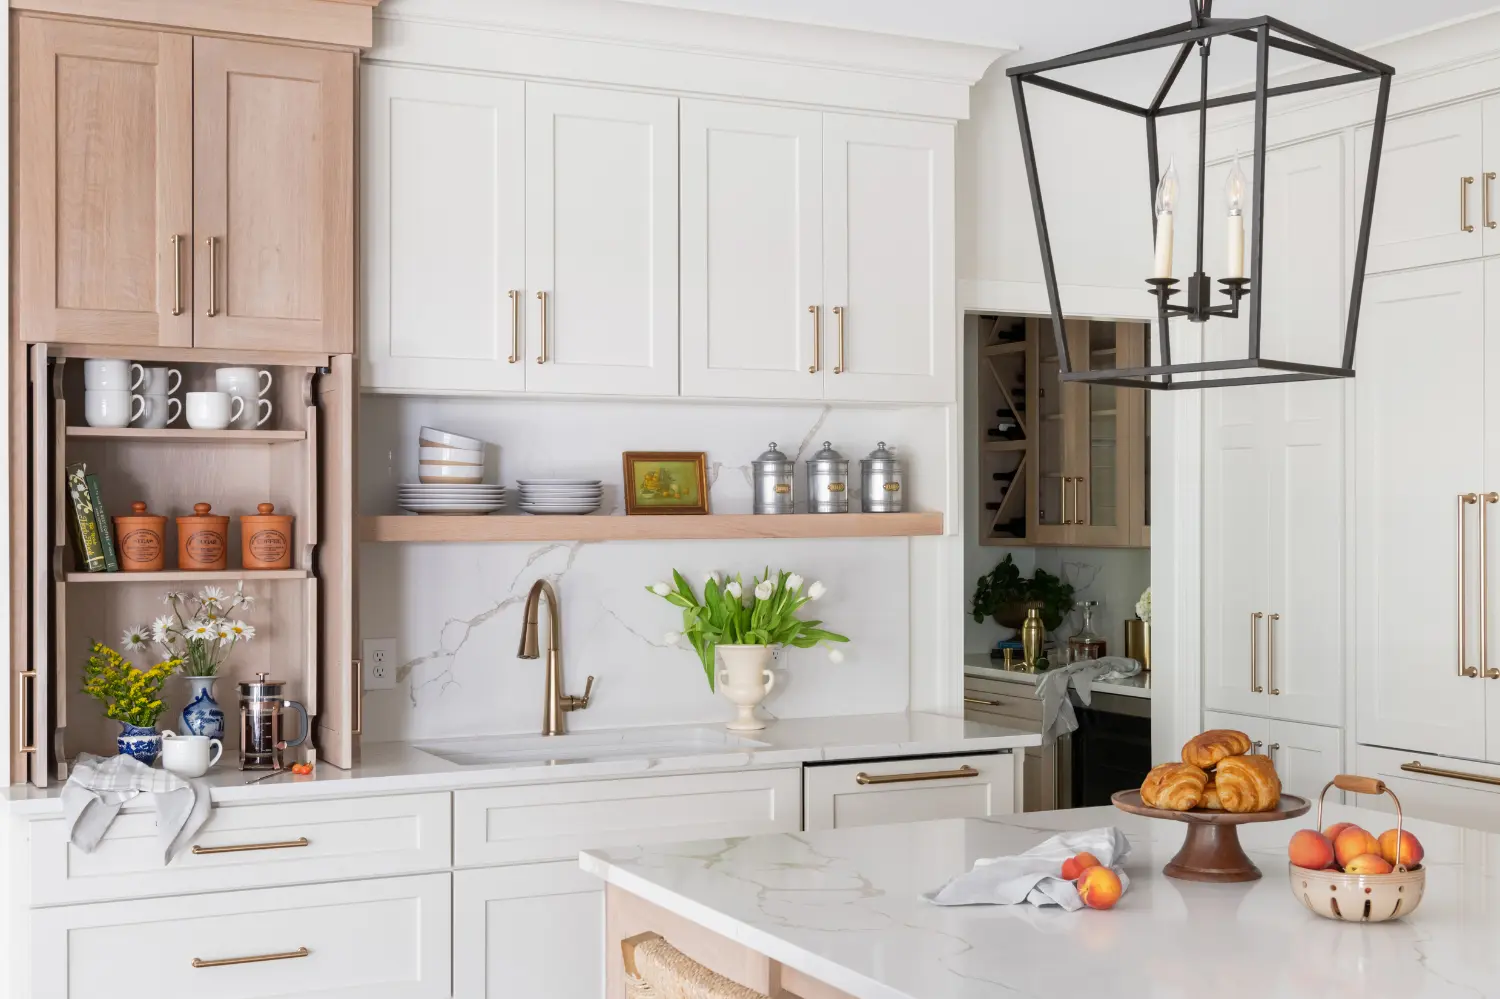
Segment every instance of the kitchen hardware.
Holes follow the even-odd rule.
[[[831,442],[825,441],[821,450],[807,461],[808,513],[848,513],[848,460],[831,447]]]
[[[836,305],[833,309],[837,320],[837,363],[834,369],[834,375],[843,374],[847,369],[845,362],[845,307]]]
[[[508,294],[511,305],[512,339],[512,345],[510,354],[507,359],[508,363],[514,364],[520,362],[522,349],[520,341],[521,329],[521,306],[522,292],[518,290],[510,290]]]
[[[1466,595],[1466,543],[1465,506],[1477,503],[1479,498],[1477,493],[1464,493],[1458,495],[1458,584],[1457,588],[1458,626],[1458,673],[1460,677],[1471,678],[1479,676],[1479,668],[1465,665],[1467,642]]]
[[[200,571],[221,571],[227,568],[227,540],[229,516],[212,515],[210,503],[194,504],[192,516],[181,516],[176,518],[178,533],[178,569]]]
[[[1485,228],[1497,228],[1497,223],[1492,216],[1492,193],[1493,183],[1497,175],[1495,171],[1487,171],[1482,175],[1484,184],[1482,193],[1483,213],[1483,221]]]
[[[256,515],[241,515],[242,565],[246,570],[282,570],[291,568],[293,515],[275,514],[273,503],[259,503]]]
[[[121,572],[147,572],[162,571],[165,567],[165,534],[166,516],[148,513],[145,501],[134,501],[131,505],[132,514],[112,517]]]
[[[758,514],[794,514],[795,497],[794,462],[778,449],[774,441],[752,463],[754,486],[753,513]]]
[[[592,686],[595,678],[591,675],[587,678],[585,692],[581,697],[562,694],[563,678],[562,674],[560,606],[556,592],[547,580],[537,580],[530,589],[523,612],[523,626],[517,658],[532,660],[539,658],[539,606],[545,595],[549,619],[549,642],[547,655],[544,711],[542,736],[564,735],[566,731],[565,716],[567,712],[589,708]]]
[[[285,683],[268,679],[269,673],[257,672],[258,681],[238,683],[240,703],[240,770],[270,768],[278,772],[284,769],[283,751],[303,744],[307,740],[309,723],[307,711],[301,702],[284,698]],[[292,709],[300,718],[301,726],[298,738],[289,742],[283,738],[282,725],[283,709]]]
[[[183,313],[181,284],[182,262],[182,246],[184,239],[180,234],[173,234],[170,238],[173,254],[173,306],[171,312],[172,316],[179,316]]]
[[[1281,693],[1275,684],[1274,672],[1275,662],[1275,624],[1282,616],[1278,613],[1270,613],[1267,618],[1267,683],[1269,687],[1269,694],[1275,696]]]
[[[1489,785],[1500,786],[1500,777],[1496,777],[1448,769],[1428,767],[1421,764],[1420,759],[1399,765],[1400,769],[1405,772],[1450,778]]]
[[[969,765],[964,765],[956,769],[941,771],[934,771],[905,774],[871,775],[860,771],[855,777],[855,782],[860,786],[871,785],[928,781],[979,777],[980,771]]]
[[[214,318],[217,314],[217,298],[216,273],[217,267],[216,238],[211,236],[205,239],[208,251],[208,296],[206,314],[207,318]]]
[[[194,845],[191,849],[192,855],[212,855],[243,852],[253,852],[282,849],[307,847],[311,844],[306,836],[294,840],[260,843],[243,844],[208,847]],[[256,779],[261,780],[274,775],[268,774]]]
[[[1468,191],[1475,179],[1471,176],[1461,177],[1460,190],[1460,230],[1467,233],[1473,232],[1475,228],[1468,220]]]
[[[904,470],[900,461],[888,450],[884,441],[879,441],[875,450],[860,462],[862,490],[861,499],[861,511],[867,513],[901,513],[904,509]]]
[[[1264,617],[1263,612],[1251,612],[1250,644],[1250,691],[1254,693],[1261,693],[1265,690],[1258,682],[1258,639],[1259,623]]]
[[[540,319],[539,323],[540,343],[540,353],[537,359],[539,365],[547,363],[548,359],[548,296],[546,291],[538,291],[537,295],[540,305]]]
[[[808,311],[813,317],[813,362],[808,369],[808,373],[813,374],[818,373],[821,367],[821,315],[819,305],[808,305]]]
[[[311,952],[304,946],[295,951],[242,957],[206,960],[194,957],[191,963],[193,968],[210,968],[253,963],[258,963],[308,957]]]

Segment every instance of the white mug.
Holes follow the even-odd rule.
[[[163,367],[144,367],[135,363],[132,367],[136,372],[131,387],[132,391],[138,391],[147,396],[170,396],[176,393],[181,384],[182,377],[179,369]]]
[[[144,412],[138,416],[133,415],[132,421],[136,427],[148,429],[161,429],[176,421],[181,414],[182,403],[180,399],[164,395],[149,395],[144,397]],[[138,399],[143,397],[134,396]]]
[[[271,399],[254,397],[235,393],[230,397],[240,403],[242,407],[238,415],[231,420],[232,429],[252,430],[265,424],[272,414],[273,406]]]
[[[220,367],[215,372],[215,386],[219,391],[246,396],[252,395],[263,396],[269,391],[273,380],[270,372],[266,370],[259,370],[249,367]]]
[[[189,426],[195,429],[225,429],[240,416],[244,408],[244,402],[242,398],[221,392],[188,392],[186,396],[185,412]]]
[[[86,422],[92,427],[124,428],[144,413],[146,406],[144,398],[127,390],[86,390],[84,404]]]
[[[91,391],[131,391],[136,387],[132,383],[132,367],[140,367],[122,359],[89,359],[84,361],[85,389]]]
[[[222,755],[223,748],[221,740],[197,735],[178,735],[170,729],[162,732],[162,748],[161,755],[163,768],[180,776],[190,778],[203,776],[211,766],[217,763]]]

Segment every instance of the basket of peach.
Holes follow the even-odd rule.
[[[1317,829],[1298,830],[1289,843],[1290,877],[1293,893],[1310,911],[1327,918],[1356,922],[1379,922],[1401,918],[1417,908],[1425,889],[1424,849],[1415,836],[1404,830],[1401,804],[1392,791],[1379,779],[1340,774],[1325,786],[1319,800]],[[1323,827],[1323,800],[1331,787],[1358,794],[1387,794],[1396,804],[1397,826],[1376,836],[1354,823],[1337,823]]]

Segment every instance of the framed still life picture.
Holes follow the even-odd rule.
[[[705,452],[625,452],[623,456],[626,515],[661,514],[691,514],[704,515],[709,513]]]

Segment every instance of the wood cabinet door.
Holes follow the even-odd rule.
[[[357,651],[358,619],[358,586],[356,524],[356,466],[359,386],[353,355],[345,354],[333,357],[331,371],[317,378],[317,407],[309,411],[317,441],[318,497],[316,516],[310,530],[305,524],[303,530],[317,549],[317,577],[308,581],[308,607],[315,607],[319,616],[316,701],[306,706],[316,717],[317,745],[323,760],[346,770],[357,762],[363,718],[363,679]]]
[[[1078,387],[1061,381],[1061,362],[1051,319],[1027,319],[1028,363],[1026,414],[1027,440],[1027,540],[1038,545],[1067,545],[1071,537],[1073,514],[1073,442],[1068,432],[1068,414],[1080,404]],[[1088,321],[1065,320],[1064,336],[1070,339],[1077,337]]]
[[[1066,383],[1067,403],[1063,432],[1069,436],[1070,466],[1070,544],[1094,547],[1122,547],[1136,542],[1144,512],[1138,505],[1136,483],[1143,474],[1144,422],[1144,391],[1080,382]],[[1146,362],[1143,324],[1091,321],[1077,323],[1070,333],[1070,358],[1075,371],[1139,366]]]
[[[949,402],[956,397],[955,354],[958,337],[956,323],[953,129],[951,125],[851,115],[825,114],[823,120],[824,299],[828,307],[823,331],[826,398],[878,402]]]
[[[202,37],[193,39],[193,175],[195,347],[352,353],[354,349],[354,58],[353,54],[282,45]]]
[[[1478,257],[1486,250],[1482,212],[1482,171],[1489,168],[1483,154],[1481,103],[1471,102],[1391,120],[1386,126],[1367,267],[1371,273]],[[1351,204],[1362,205],[1372,137],[1370,126],[1356,130],[1355,196]]]
[[[682,393],[691,396],[805,399],[822,399],[826,359],[819,355],[817,330],[833,316],[822,300],[821,114],[810,111],[698,100],[681,101],[681,333]]]
[[[576,860],[456,871],[453,876],[453,995],[477,999],[506,999],[520,995],[546,996],[550,999],[598,999],[604,987],[604,893],[602,881],[580,870]]]
[[[192,40],[184,35],[22,16],[17,18],[16,176],[18,315],[21,340],[124,346],[189,346],[192,341],[190,238],[192,233]]]
[[[526,270],[528,287],[527,391],[619,395],[673,396],[678,393],[678,200],[677,99],[665,96],[528,83],[526,87]]]
[[[525,381],[522,298],[525,294],[525,84],[517,80],[389,66],[365,65],[361,77],[361,234],[364,249],[362,383],[370,388],[521,391]]]

